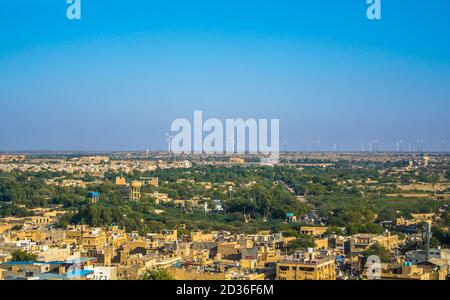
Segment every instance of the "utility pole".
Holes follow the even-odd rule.
[[[425,230],[425,239],[426,257],[427,262],[429,258],[430,245],[431,235],[431,225],[427,222],[426,221]]]
[[[350,261],[350,279],[353,279],[353,262],[352,245],[352,240],[351,236],[349,241]]]

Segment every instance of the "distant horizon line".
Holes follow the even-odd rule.
[[[339,150],[335,151],[331,150],[287,150],[285,151],[279,151],[280,154],[299,153],[316,153],[331,154],[335,153],[340,154],[428,154],[450,154],[450,150],[435,150],[407,151],[385,150],[370,151],[352,150]],[[111,154],[118,153],[123,154],[128,153],[139,154],[146,154],[147,150],[9,150],[7,151],[0,151],[0,154],[91,154],[89,153],[98,154]],[[166,150],[148,150],[148,154],[169,154],[175,156],[199,156],[204,155],[231,156],[265,155],[262,153],[211,153],[205,152],[200,154],[198,153],[186,153],[180,154],[170,153]]]

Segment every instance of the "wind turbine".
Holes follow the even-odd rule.
[[[396,142],[397,153],[398,152],[402,151],[401,150],[401,148],[402,140],[400,140]]]
[[[316,138],[318,139],[312,141],[313,145],[313,149],[314,147],[315,144],[315,151],[320,151],[320,143],[321,143],[319,138]]]
[[[172,139],[174,136],[169,134],[169,133],[166,132],[166,140],[168,144],[168,151],[170,155],[172,152],[171,145]]]
[[[379,151],[378,146],[379,140],[375,139],[371,141],[371,148],[373,145],[373,150],[375,151]]]
[[[417,150],[418,152],[423,151],[423,145],[424,141],[422,140],[417,140]]]

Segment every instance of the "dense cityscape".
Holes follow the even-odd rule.
[[[0,155],[0,279],[7,280],[327,280],[365,280],[373,278],[372,257],[378,259],[376,280],[445,280],[449,278],[450,255],[450,220],[448,202],[450,195],[450,156],[442,153],[383,152],[325,153],[281,153],[279,164],[262,163],[257,155],[176,155],[147,151],[111,153],[5,153]]]
[[[356,298],[434,299],[448,294],[450,275],[450,0],[351,0],[213,0],[129,1],[49,0],[31,1],[3,0],[0,5],[0,294],[5,299],[44,297],[50,299],[110,298],[135,299],[258,297],[283,299]]]

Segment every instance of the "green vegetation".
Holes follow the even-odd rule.
[[[446,248],[450,248],[450,233],[448,229],[450,228],[450,217],[449,208],[446,209],[448,210],[443,211],[440,216],[438,225],[432,227],[432,237],[433,237],[431,242],[435,245],[440,245]]]
[[[363,257],[366,259],[370,256],[374,255],[379,257],[382,263],[389,263],[390,261],[390,251],[384,247],[378,244],[373,244],[367,250],[363,252]]]
[[[305,251],[308,248],[315,248],[314,237],[306,235],[300,235],[295,240],[288,243],[286,249],[287,247],[288,254],[292,254],[296,251],[301,250]]]
[[[163,269],[149,269],[142,275],[141,280],[175,280],[175,279],[167,270]]]
[[[334,227],[334,233],[345,227],[346,234],[363,233],[382,233],[380,222],[391,221],[401,216],[409,219],[411,213],[438,212],[444,200],[437,201],[435,197],[421,198],[394,196],[387,194],[408,193],[399,189],[397,185],[420,181],[432,183],[444,182],[448,176],[448,170],[398,172],[394,169],[402,164],[398,162],[375,163],[339,161],[333,168],[278,166],[274,167],[252,166],[210,166],[196,165],[189,169],[159,169],[153,172],[136,172],[125,175],[128,182],[144,177],[158,177],[160,185],[158,189],[148,186],[142,188],[142,200],[138,204],[127,201],[127,188],[114,185],[114,179],[119,174],[107,173],[102,180],[90,176],[60,172],[21,172],[0,173],[0,217],[12,216],[23,217],[32,215],[31,208],[61,205],[67,213],[56,226],[64,228],[71,224],[87,224],[91,226],[101,226],[116,225],[143,233],[168,228],[178,228],[181,222],[186,225],[186,230],[224,230],[249,233],[264,229],[289,233],[298,229],[298,224],[286,222],[286,214],[291,213],[297,216],[303,216],[312,211],[328,226]],[[177,207],[170,203],[157,205],[151,195],[155,191],[166,193],[174,200],[198,199],[200,204],[206,202],[213,208],[212,200],[221,200],[224,209],[223,213],[206,213],[195,209],[189,210]],[[46,184],[46,179],[60,182],[64,179],[81,179],[92,184],[88,188],[55,186]],[[447,231],[441,229],[450,226],[444,214],[442,224],[433,230],[435,240],[443,245],[449,244]],[[99,191],[100,203],[90,204],[86,196],[88,191]],[[308,245],[311,241],[298,237],[296,243],[292,243],[292,249]],[[205,188],[205,182],[211,183],[211,188]],[[232,192],[227,188],[233,184]]]
[[[0,217],[14,216],[15,217],[24,217],[31,216],[32,214],[28,209],[12,204],[2,204],[0,201]]]
[[[28,253],[24,251],[20,250],[16,250],[11,253],[12,257],[12,261],[37,261],[37,255]]]

